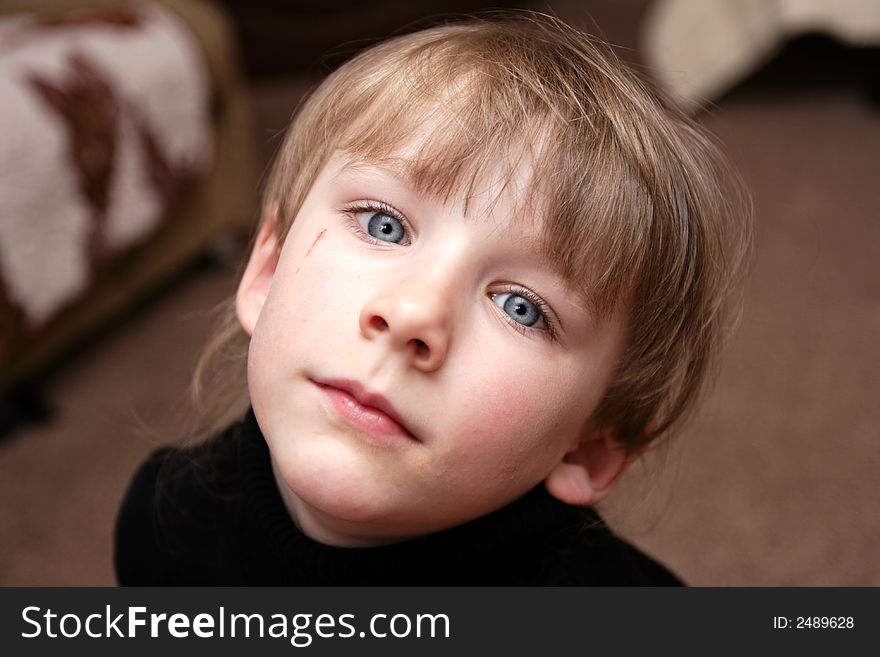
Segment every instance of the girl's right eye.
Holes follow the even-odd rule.
[[[409,244],[409,237],[404,218],[392,207],[384,203],[368,203],[353,206],[346,209],[346,213],[352,218],[354,224],[353,228],[364,237],[375,243],[391,243],[404,245]]]

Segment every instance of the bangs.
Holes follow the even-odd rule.
[[[505,192],[517,200],[518,208],[510,222],[537,229],[539,247],[549,266],[557,272],[590,312],[607,317],[624,298],[644,260],[650,205],[647,192],[616,146],[607,117],[583,115],[583,106],[545,84],[537,70],[531,78],[498,62],[513,61],[502,52],[485,52],[502,49],[503,43],[470,43],[475,35],[463,32],[455,39],[420,43],[418,47],[396,55],[390,67],[386,58],[382,70],[352,72],[350,84],[338,84],[322,118],[321,133],[332,136],[333,149],[343,151],[355,162],[379,164],[399,172],[415,190],[448,201],[461,198],[466,214],[469,201],[479,194],[491,193],[490,206]]]

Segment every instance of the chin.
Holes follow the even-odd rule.
[[[322,459],[308,459],[296,464],[278,463],[278,470],[284,486],[299,500],[322,514],[339,521],[358,524],[385,525],[395,514],[395,507],[400,501],[400,495],[392,491],[388,481],[375,481],[366,473],[367,468],[342,458],[331,458],[325,451]],[[309,463],[307,467],[300,467],[305,463]]]

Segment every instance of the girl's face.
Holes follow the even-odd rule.
[[[503,190],[491,182],[464,208],[459,198],[445,203],[414,190],[401,173],[377,164],[351,164],[337,153],[320,172],[290,230],[278,257],[272,229],[262,230],[239,289],[236,308],[243,327],[251,336],[247,377],[254,410],[269,447],[279,488],[295,520],[312,538],[336,545],[361,545],[405,539],[460,524],[504,506],[556,472],[565,481],[582,460],[578,446],[595,434],[589,420],[605,391],[624,342],[624,318],[619,314],[603,322],[589,312],[543,259],[536,245],[540,226],[510,221],[520,211],[516,189]]]

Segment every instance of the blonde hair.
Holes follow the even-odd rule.
[[[504,159],[509,183],[518,162],[527,157],[533,175],[528,186],[528,203],[541,209],[541,246],[548,260],[596,314],[607,316],[625,302],[629,312],[628,346],[595,417],[630,451],[653,441],[680,420],[706,382],[726,327],[726,308],[745,267],[751,247],[750,205],[741,184],[706,134],[682,114],[667,106],[619,62],[608,46],[554,18],[526,11],[451,23],[389,40],[360,54],[330,75],[304,104],[291,123],[265,188],[262,217],[277,206],[277,234],[281,245],[319,171],[336,150],[365,161],[392,159],[395,152],[418,135],[417,151],[399,163],[416,188],[445,197],[455,194],[472,195],[481,176]],[[218,403],[229,412],[211,430],[218,428],[246,406],[244,339],[230,304],[218,331],[201,358],[192,387],[197,399],[206,388],[207,373],[219,359],[237,368],[238,404],[226,399]],[[228,387],[229,374],[217,379]]]

